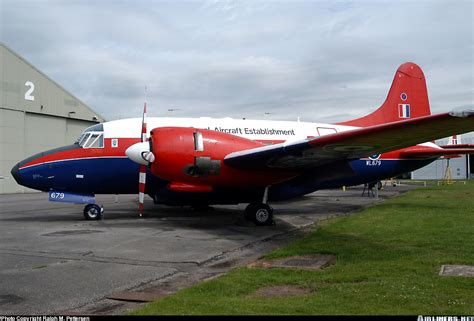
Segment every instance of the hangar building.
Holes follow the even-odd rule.
[[[16,193],[31,191],[17,184],[10,173],[11,168],[19,161],[38,152],[73,143],[85,128],[105,120],[84,103],[63,88],[9,48],[4,44],[0,42],[0,71],[1,75],[0,90],[0,193]]]
[[[474,178],[474,155],[463,155],[460,157],[450,159],[450,170],[452,179],[464,180]],[[447,164],[447,160],[442,158],[430,164],[411,173],[411,179],[418,180],[427,180],[431,179],[436,180],[442,180],[445,176]],[[474,133],[469,133],[462,136],[462,144],[474,144]],[[437,144],[441,146],[448,144],[448,139],[444,139],[436,141]]]

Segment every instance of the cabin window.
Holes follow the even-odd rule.
[[[204,147],[202,133],[198,132],[194,132],[196,133],[193,133],[194,143],[194,147],[195,151],[203,151],[204,149]]]

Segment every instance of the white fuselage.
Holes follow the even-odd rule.
[[[164,127],[189,127],[214,130],[231,134],[252,140],[270,144],[273,143],[288,142],[352,130],[358,127],[321,123],[286,121],[256,120],[224,118],[212,118],[208,117],[190,118],[154,117],[148,117],[147,121],[148,135],[153,128]],[[129,118],[127,119],[116,120],[103,123],[104,127],[104,138],[139,138],[141,134],[141,130],[142,118]],[[418,145],[440,148],[435,143],[428,142]]]
[[[253,140],[258,141],[280,142],[304,139],[310,137],[316,137],[349,130],[356,128],[356,127],[317,123],[286,121],[254,120],[225,118],[212,118],[206,117],[194,118],[149,117],[147,120],[148,131],[158,127],[190,127],[214,130],[231,134]],[[117,120],[104,123],[104,138],[133,138],[140,137],[141,129],[141,118],[132,118],[130,119]]]

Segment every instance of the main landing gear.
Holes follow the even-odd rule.
[[[268,204],[260,203],[250,203],[245,210],[244,216],[247,221],[253,221],[256,225],[261,226],[267,226],[273,224],[273,210]]]
[[[273,217],[273,208],[267,204],[269,187],[268,185],[265,190],[262,203],[256,202],[250,203],[246,208],[244,214],[245,220],[254,222],[258,226],[268,226],[274,224]]]
[[[83,211],[84,216],[86,220],[101,220],[103,217],[103,211],[104,213],[103,207],[100,206],[96,204],[90,204],[86,205]]]

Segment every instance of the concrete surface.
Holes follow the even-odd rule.
[[[380,193],[380,199],[361,197],[362,189],[357,187],[345,191],[339,190],[319,191],[294,201],[271,205],[275,208],[276,225],[269,227],[257,227],[244,221],[241,214],[246,205],[215,207],[215,211],[195,212],[187,208],[155,206],[150,199],[145,202],[146,214],[144,218],[137,218],[137,197],[133,195],[121,195],[115,203],[115,196],[97,196],[98,203],[104,205],[106,218],[102,221],[84,221],[82,214],[83,206],[64,203],[50,203],[45,193],[0,195],[0,310],[2,314],[49,314],[53,313],[102,314],[119,314],[142,303],[132,301],[145,301],[163,296],[206,279],[220,275],[233,267],[250,263],[265,253],[286,243],[316,221],[339,215],[346,215],[352,211],[396,195],[413,187],[388,187]]]
[[[470,277],[474,277],[474,266],[466,265],[442,265],[440,273],[440,275],[445,276],[453,276]]]

